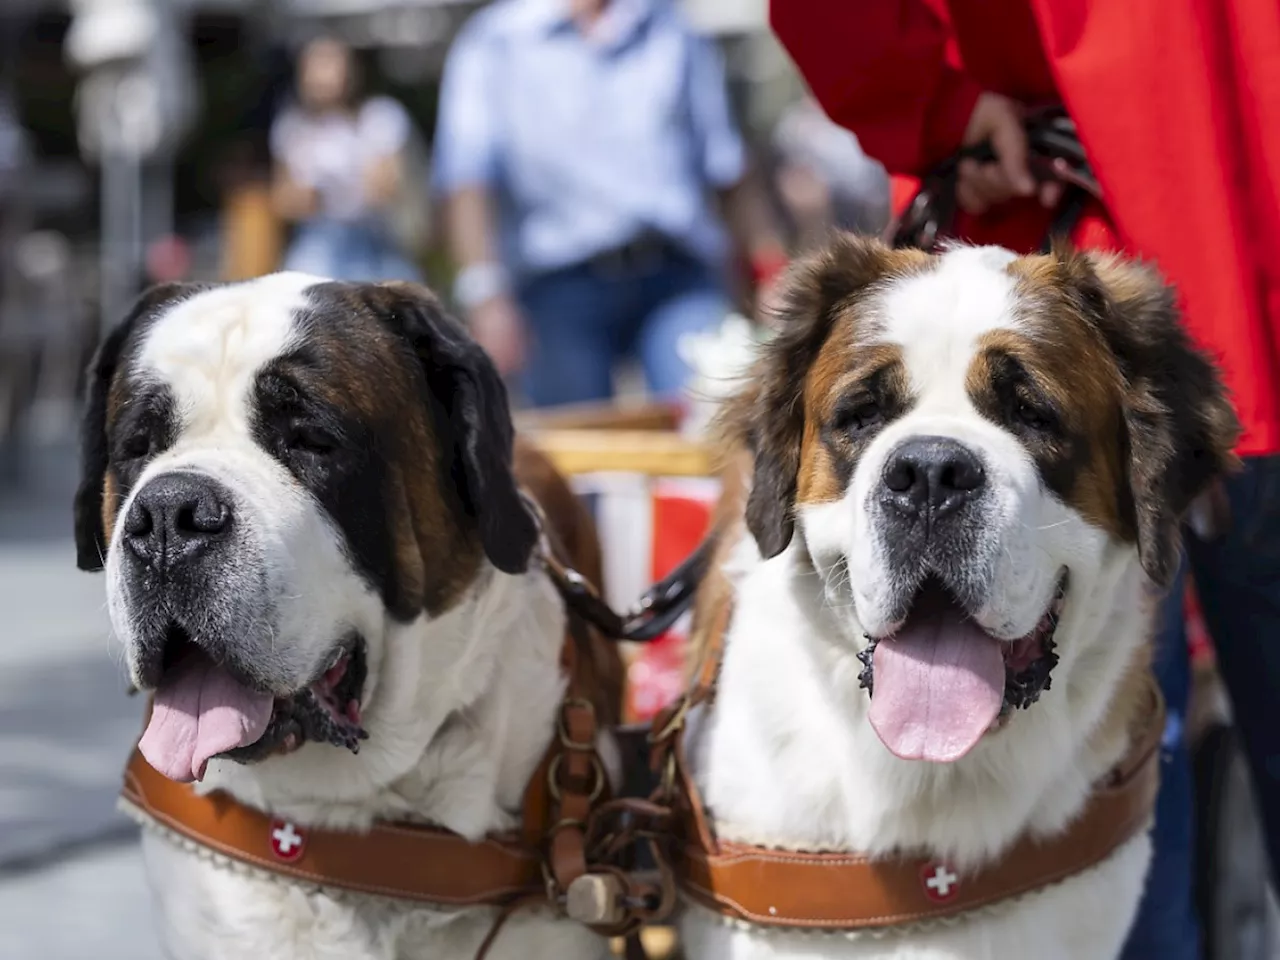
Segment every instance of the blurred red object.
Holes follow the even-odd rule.
[[[169,235],[153,241],[146,250],[145,266],[149,281],[153,283],[173,282],[186,279],[190,274],[192,263],[190,248],[186,241],[176,235]]]
[[[1193,582],[1188,579],[1184,597],[1184,606],[1188,647],[1193,665],[1212,662],[1214,655],[1211,637],[1205,624]]]
[[[694,491],[688,486],[654,483],[652,508],[653,524],[651,555],[651,575],[654,583],[667,575],[698,546],[709,527],[714,498]],[[665,634],[641,648],[628,669],[627,712],[632,721],[648,720],[675,699],[684,688],[684,659],[688,620],[686,616]]]

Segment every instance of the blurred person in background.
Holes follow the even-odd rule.
[[[890,182],[884,167],[864,153],[855,134],[829,120],[813,97],[805,96],[786,108],[774,131],[773,142],[777,159],[775,182],[801,248],[810,248],[824,241],[833,228],[867,234],[880,234],[890,219]]]
[[[398,248],[391,222],[391,209],[402,193],[405,155],[413,127],[405,109],[391,97],[361,97],[357,65],[348,46],[335,38],[319,38],[305,45],[297,61],[296,104],[286,107],[271,126],[270,147],[275,167],[272,194],[277,215],[298,226],[285,257],[284,268],[349,281],[414,280],[419,273]]]
[[[990,142],[996,162],[962,161],[957,178],[958,236],[1028,252],[1040,247],[1061,193],[1058,183],[1038,183],[1028,169],[1024,114],[1033,105],[1062,104],[1074,119],[1106,201],[1085,211],[1072,236],[1078,245],[1119,249],[1148,258],[1178,287],[1191,333],[1222,361],[1245,430],[1239,447],[1246,468],[1225,483],[1231,521],[1217,537],[1186,536],[1189,563],[1249,760],[1275,878],[1280,860],[1280,730],[1271,711],[1280,691],[1280,292],[1280,8],[1271,0],[1206,3],[1189,0],[1138,0],[1093,4],[1080,0],[905,0],[836,4],[813,0],[773,0],[771,24],[832,118],[857,133],[864,148],[895,174],[921,175],[962,146]],[[1190,683],[1180,581],[1165,604],[1154,664],[1170,706],[1151,871],[1125,957],[1191,960],[1199,955],[1192,903],[1193,849],[1192,783],[1182,727]]]
[[[730,310],[726,271],[729,249],[715,200],[749,261],[759,289],[779,273],[787,258],[765,196],[749,173],[746,149],[731,116],[722,61],[713,43],[692,33],[668,0],[501,0],[475,15],[458,37],[446,60],[435,143],[435,187],[447,205],[445,227],[458,272],[453,293],[476,336],[505,375],[520,374],[525,399],[538,406],[601,400],[612,396],[615,361],[638,352],[650,392],[661,397],[678,394],[689,372],[675,349],[681,335],[717,325]]]
[[[18,212],[23,174],[28,173],[31,154],[29,137],[19,118],[12,90],[0,86],[0,483],[13,479],[19,470],[18,451],[13,447],[33,396],[40,353],[40,331],[35,328],[35,320],[14,301],[11,281],[17,268],[17,248],[22,224]]]

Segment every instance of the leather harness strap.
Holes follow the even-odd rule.
[[[681,892],[689,899],[726,917],[764,926],[820,929],[867,930],[949,918],[1046,887],[1095,866],[1149,825],[1158,785],[1158,753],[1164,726],[1164,703],[1154,679],[1148,675],[1143,713],[1126,755],[1091,795],[1079,817],[1059,835],[1045,838],[1023,837],[997,861],[974,871],[960,871],[938,858],[907,856],[876,860],[845,852],[798,852],[717,840],[684,756],[684,717],[691,706],[712,701],[729,615],[727,603],[718,613],[705,640],[702,659],[688,693],[654,723],[653,765],[664,776],[655,799],[673,804],[682,827],[676,854],[676,872]]]
[[[122,802],[173,833],[224,856],[305,883],[426,903],[457,906],[501,905],[530,892],[540,892],[543,882],[537,848],[528,846],[520,835],[494,836],[474,844],[449,831],[421,825],[377,822],[365,833],[314,829],[271,817],[220,792],[202,795],[157,773],[135,749],[126,769]]]

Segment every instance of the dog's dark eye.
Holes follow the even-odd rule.
[[[323,428],[312,424],[300,423],[292,426],[287,433],[287,445],[291,450],[309,453],[317,455],[326,455],[332,453],[338,443],[334,436]]]
[[[121,444],[119,449],[123,458],[127,460],[133,460],[145,458],[150,454],[152,446],[151,437],[145,433],[138,433],[127,437]]]
[[[1047,431],[1052,427],[1053,423],[1052,417],[1040,408],[1025,399],[1018,399],[1016,407],[1016,416],[1020,423],[1029,428],[1038,431]]]
[[[855,433],[864,431],[878,423],[882,418],[882,409],[876,401],[869,399],[865,399],[851,406],[840,414],[840,423],[845,430]]]

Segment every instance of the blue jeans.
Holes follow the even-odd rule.
[[[670,250],[648,268],[627,272],[608,273],[591,264],[580,264],[535,277],[518,290],[518,299],[530,326],[533,341],[531,355],[520,386],[531,405],[543,406],[604,400],[613,395],[613,368],[618,359],[638,354],[649,391],[658,396],[677,396],[691,373],[677,353],[677,343],[684,334],[716,327],[730,307],[715,272],[698,260]]]
[[[388,280],[419,281],[419,273],[397,249],[394,239],[381,226],[363,221],[351,222],[317,219],[300,224],[287,253],[283,269],[297,271],[331,279],[353,282],[374,282]]]
[[[1209,542],[1187,535],[1187,564],[1194,578],[1207,628],[1215,644],[1218,666],[1232,703],[1233,715],[1247,755],[1266,837],[1273,878],[1280,875],[1280,729],[1271,715],[1274,702],[1280,698],[1280,456],[1247,459],[1244,471],[1226,481],[1232,523],[1223,536]],[[1157,634],[1155,668],[1170,707],[1154,836],[1155,854],[1142,903],[1124,954],[1125,960],[1195,960],[1198,956],[1198,928],[1192,912],[1192,880],[1194,868],[1193,792],[1189,757],[1182,730],[1191,680],[1182,607],[1182,573],[1163,606],[1161,628]]]

